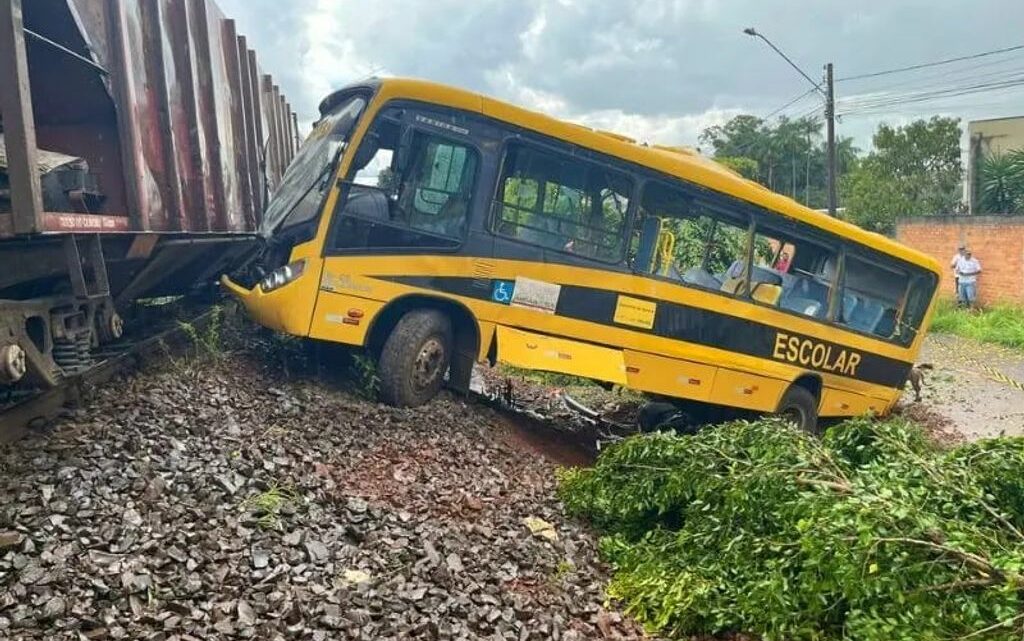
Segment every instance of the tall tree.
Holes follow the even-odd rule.
[[[759,165],[757,161],[747,157],[738,157],[716,156],[716,161],[734,171],[742,176],[751,180],[757,180],[759,173]]]
[[[873,138],[873,149],[842,182],[842,201],[846,208],[844,216],[850,221],[870,229],[884,233],[893,232],[897,217],[956,212],[962,207],[962,172],[959,119],[935,116],[929,120],[921,119],[899,128],[882,123]]]
[[[701,143],[711,148],[716,159],[773,190],[790,196],[812,207],[821,208],[826,204],[826,156],[821,121],[815,117],[792,119],[782,118],[775,125],[753,115],[738,115],[724,124],[705,129],[700,136]],[[840,174],[856,162],[857,151],[850,138],[840,138],[837,148]]]
[[[1024,212],[1024,149],[1018,149],[1010,152],[989,154],[978,165],[978,189],[980,197],[980,210],[985,213],[1003,214]]]
[[[906,213],[948,213],[958,209],[962,199],[962,177],[963,173],[960,149],[961,128],[959,119],[935,116],[928,120],[918,120],[902,127],[894,127],[884,124],[880,126],[873,139],[874,149],[873,155],[883,171],[890,173],[899,182],[915,205],[915,211]]]

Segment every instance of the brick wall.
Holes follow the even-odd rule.
[[[960,242],[966,243],[981,263],[983,272],[979,277],[979,299],[983,305],[999,301],[1024,302],[1024,216],[938,216],[900,219],[897,226],[897,238],[900,242],[932,256],[945,266],[949,264]],[[949,297],[954,295],[952,270],[945,268],[941,285],[942,292]]]

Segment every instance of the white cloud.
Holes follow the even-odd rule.
[[[308,48],[302,58],[301,65],[304,92],[318,100],[341,86],[372,75],[388,75],[387,69],[366,57],[351,38],[345,37],[345,15],[339,11],[335,0],[317,0],[317,6],[310,11],[305,20],[305,38],[308,42]]]
[[[526,30],[518,36],[522,45],[522,53],[528,59],[536,59],[540,45],[540,41],[543,36],[547,24],[546,13],[542,7],[534,17]]]
[[[622,134],[643,142],[696,147],[700,133],[707,127],[723,124],[732,117],[743,113],[743,109],[713,107],[698,113],[674,115],[670,114],[640,114],[618,109],[587,110],[572,106],[564,97],[529,85],[518,76],[513,66],[508,65],[488,75],[489,93],[518,105],[592,128]]]
[[[264,71],[273,74],[303,119],[313,119],[322,96],[370,74],[421,77],[489,94],[553,115],[659,142],[694,144],[700,129],[737,113],[767,114],[804,89],[804,80],[762,43],[742,35],[741,28],[755,25],[814,77],[825,61],[834,61],[839,77],[969,53],[1017,41],[1024,11],[1021,0],[991,0],[966,11],[955,3],[936,3],[925,0],[863,0],[854,8],[818,0],[789,0],[784,4],[752,0],[638,0],[627,5],[606,0],[432,0],[390,0],[379,2],[351,0],[216,0],[258,51]],[[1020,90],[963,103],[925,103],[914,107],[956,112],[967,119],[1019,112]],[[839,97],[873,93],[910,79],[896,76],[873,82],[838,84]],[[870,146],[872,118],[850,117],[841,124],[841,133],[854,135],[860,147]],[[949,82],[944,69],[935,69],[935,78],[922,74],[918,81]]]
[[[563,97],[556,94],[532,87],[521,81],[512,65],[506,65],[486,75],[490,93],[497,97],[514,103],[520,106],[557,117],[564,117],[568,110],[568,104]]]
[[[624,112],[620,110],[605,110],[581,113],[569,118],[591,128],[623,134],[639,141],[653,144],[680,145],[697,148],[699,135],[707,127],[723,124],[733,117],[743,112],[739,109],[721,109],[713,108],[701,113],[677,116],[663,115],[646,115]]]

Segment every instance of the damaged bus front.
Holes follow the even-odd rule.
[[[300,335],[305,334],[317,288],[320,259],[313,241],[326,221],[320,212],[332,209],[343,186],[339,178],[346,162],[350,141],[361,133],[357,131],[375,89],[368,86],[347,89],[330,96],[320,104],[320,118],[294,158],[265,210],[260,228],[264,244],[259,257],[243,270],[222,279],[222,284],[241,299],[250,313],[260,323],[277,330]],[[289,301],[269,303],[268,298],[280,298],[280,287],[290,282],[297,285],[286,290]]]

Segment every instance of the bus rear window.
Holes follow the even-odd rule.
[[[568,156],[519,146],[512,146],[507,153],[497,199],[496,232],[546,248],[611,262],[621,260],[624,247],[624,226],[626,221],[631,182],[627,176],[599,165]]]
[[[837,321],[853,329],[905,344],[910,344],[919,329],[934,289],[934,275],[918,270],[912,270],[880,260],[870,260],[848,253],[846,259],[845,271]]]

